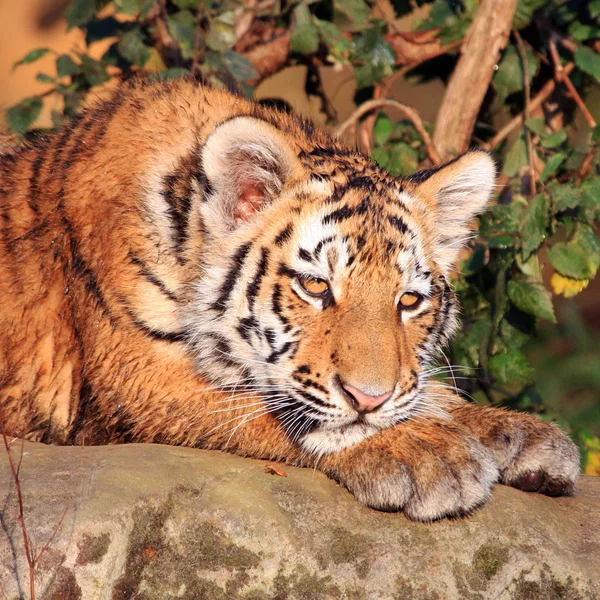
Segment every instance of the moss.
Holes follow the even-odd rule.
[[[373,544],[371,539],[365,535],[355,534],[341,528],[336,528],[333,533],[327,552],[327,562],[337,565],[342,564],[351,564],[355,566],[357,574],[361,578],[366,577],[373,563]]]
[[[143,572],[145,567],[160,554],[163,548],[164,525],[172,509],[172,500],[170,499],[158,507],[146,507],[136,509],[133,514],[134,525],[129,539],[124,569],[121,575],[113,587],[112,600],[126,600],[138,597],[138,590]]]
[[[55,572],[51,582],[45,590],[42,596],[42,600],[82,600],[82,592],[77,582],[74,574],[70,569],[60,566]]]
[[[472,564],[474,571],[481,575],[485,579],[489,581],[509,560],[509,551],[507,547],[492,543],[487,543],[480,547],[474,555]]]
[[[182,538],[182,544],[187,550],[187,560],[189,566],[197,569],[218,570],[224,568],[232,570],[251,568],[259,565],[261,560],[258,555],[240,546],[233,544],[222,530],[212,523],[201,523],[188,528]]]
[[[395,581],[395,592],[393,596],[393,600],[442,600],[438,592],[428,590],[422,585],[417,588],[407,579],[401,576],[398,576]]]
[[[555,578],[549,568],[545,564],[545,569],[541,572],[539,581],[530,581],[525,579],[526,573],[522,573],[516,581],[515,592],[510,596],[514,600],[592,600],[593,596],[588,595],[588,593],[578,590],[572,578],[570,575],[564,583]]]
[[[331,583],[332,579],[329,575],[321,577],[316,573],[309,571],[305,566],[298,566],[290,575],[285,575],[281,566],[273,583],[273,592],[271,600],[324,600],[332,598],[341,598],[343,595],[339,587]]]
[[[78,565],[96,564],[100,562],[106,553],[110,544],[111,539],[109,533],[103,533],[103,534],[96,536],[84,534],[81,539],[77,542],[78,552],[76,563]]]

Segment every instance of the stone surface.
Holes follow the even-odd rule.
[[[550,600],[600,599],[600,478],[582,478],[576,497],[553,499],[498,486],[490,502],[470,518],[426,524],[411,523],[403,515],[377,512],[358,504],[348,492],[316,471],[284,467],[287,477],[265,474],[265,462],[200,450],[152,445],[89,447],[51,447],[27,443],[21,473],[27,528],[39,551],[54,529],[71,495],[73,499],[58,532],[36,569],[36,597],[45,600],[141,599],[272,600],[299,599],[406,600],[485,599]],[[29,575],[16,516],[15,492],[5,455],[0,452],[0,597],[29,599]]]

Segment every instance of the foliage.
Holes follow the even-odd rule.
[[[600,264],[600,244],[596,232],[600,209],[600,163],[597,153],[600,131],[589,114],[590,133],[575,130],[576,117],[585,109],[585,98],[597,92],[600,74],[600,1],[519,0],[513,23],[513,34],[501,57],[472,138],[473,145],[491,143],[501,163],[501,189],[496,203],[480,220],[479,237],[471,241],[455,283],[463,305],[464,329],[451,348],[451,361],[462,368],[456,385],[485,402],[514,406],[540,413],[545,412],[535,393],[536,373],[528,357],[541,322],[556,323],[555,295],[575,296],[595,277]],[[295,63],[308,66],[307,92],[321,97],[323,107],[332,122],[334,115],[322,90],[318,67],[328,65],[352,71],[357,85],[355,100],[359,104],[382,92],[401,66],[410,64],[413,79],[447,78],[458,58],[455,42],[463,38],[478,9],[477,0],[300,0],[296,2],[229,0],[223,2],[188,0],[73,0],[65,12],[68,28],[79,28],[85,33],[86,49],[55,56],[55,71],[36,76],[50,87],[44,95],[26,99],[6,112],[7,124],[22,135],[33,127],[47,97],[58,95],[64,100],[64,110],[52,112],[55,126],[77,113],[87,92],[117,78],[126,78],[135,73],[168,79],[190,72],[215,86],[222,86],[250,96],[262,77],[271,74],[253,50],[268,43],[272,57],[278,45],[288,46],[274,72]],[[408,175],[428,162],[427,148],[411,121],[394,122],[383,112],[370,120],[371,156],[394,175]],[[528,95],[534,97],[568,63],[573,63],[570,79],[580,101],[559,84],[554,100],[558,117],[539,111],[528,113],[509,139],[494,140],[496,116],[507,118],[525,111]],[[401,60],[393,39],[414,40],[418,38],[452,47],[433,60]],[[394,19],[426,4],[429,8],[428,17],[414,20],[413,32],[398,32]],[[17,65],[32,63],[53,51],[43,48],[31,50]],[[97,59],[95,43],[110,40],[107,50]],[[590,426],[600,435],[600,419]],[[537,175],[531,186],[531,165]]]

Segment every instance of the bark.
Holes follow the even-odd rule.
[[[434,144],[444,159],[466,151],[469,146],[476,119],[500,57],[501,50],[506,46],[518,0],[482,0],[480,6],[468,32],[462,50],[462,54],[452,75],[438,114],[433,139]]]

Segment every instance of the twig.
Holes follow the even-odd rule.
[[[22,533],[24,547],[29,569],[30,595],[30,600],[35,600],[35,582],[34,577],[35,563],[35,559],[33,551],[32,541],[27,531],[24,515],[24,507],[21,487],[19,477],[19,472],[24,450],[24,441],[21,442],[21,452],[19,460],[18,467],[16,467],[12,456],[11,445],[8,441],[4,427],[4,422],[2,416],[2,412],[0,409],[0,427],[12,477],[15,484],[15,488],[17,493],[18,513],[17,521],[19,522]]]
[[[357,108],[355,112],[339,126],[336,132],[336,136],[340,137],[364,115],[377,108],[386,107],[395,108],[402,112],[411,122],[421,137],[426,147],[428,155],[433,164],[437,166],[443,162],[429,134],[426,130],[420,117],[415,109],[394,100],[383,98],[367,101]]]
[[[529,66],[527,60],[527,55],[525,46],[519,33],[515,29],[514,34],[521,60],[523,72],[524,100],[525,101],[524,114],[525,121],[531,117],[530,107],[531,100],[530,91],[530,87]],[[534,150],[531,132],[528,128],[525,128],[526,139],[529,168],[529,177],[530,195],[534,196],[536,192],[536,180],[537,176],[535,168],[535,163]]]
[[[481,147],[487,150],[492,150],[508,137],[513,131],[522,125],[525,119],[524,111],[503,126],[494,137]],[[542,105],[555,90],[557,83],[553,78],[545,84],[531,101],[529,106],[530,112],[533,112]],[[563,69],[565,74],[569,74],[574,68],[574,63],[567,63]]]
[[[571,81],[562,64],[556,45],[556,43],[553,36],[549,39],[549,50],[554,66],[556,78],[559,82],[564,83],[573,99],[580,109],[589,126],[592,128],[596,127],[597,123],[588,109],[583,100]]]

